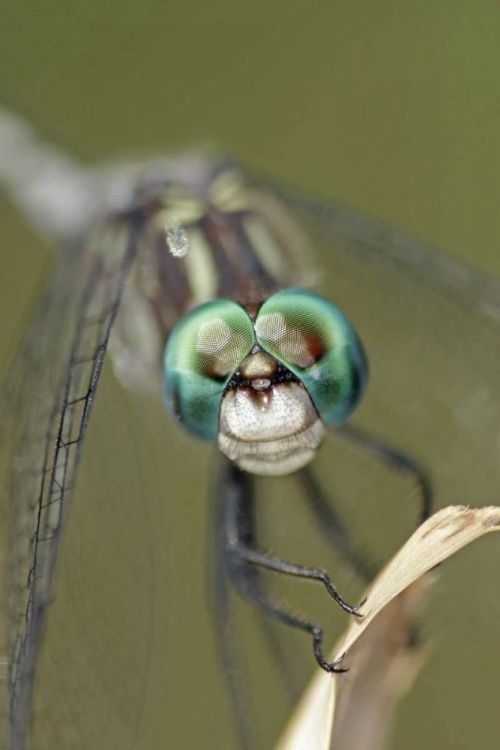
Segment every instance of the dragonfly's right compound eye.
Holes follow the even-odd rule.
[[[196,308],[186,315],[173,329],[167,343],[164,360],[164,385],[163,389],[165,404],[170,415],[186,429],[197,437],[206,440],[215,440],[217,436],[219,409],[224,390],[234,372],[255,344],[255,336],[252,323],[248,315],[240,305],[228,300],[212,300]]]

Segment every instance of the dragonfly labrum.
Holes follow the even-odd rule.
[[[261,549],[255,510],[259,497],[254,476],[293,475],[310,511],[344,562],[364,581],[374,573],[367,555],[360,553],[312,469],[316,454],[353,455],[359,464],[351,471],[337,462],[338,477],[347,472],[342,490],[356,507],[371,493],[389,494],[384,479],[373,480],[371,470],[402,480],[411,499],[407,504],[415,523],[429,515],[433,493],[439,506],[457,500],[489,502],[499,482],[495,437],[500,429],[499,375],[500,285],[372,222],[242,169],[233,159],[199,152],[124,166],[82,167],[61,152],[39,141],[36,133],[9,112],[0,115],[0,180],[37,229],[63,241],[64,250],[7,383],[6,410],[12,419],[17,457],[10,481],[8,626],[10,749],[23,750],[26,745],[38,656],[55,583],[56,561],[80,454],[106,352],[123,387],[162,398],[169,416],[194,437],[217,445],[215,494],[214,571],[215,630],[244,748],[251,746],[228,628],[228,586],[232,587],[266,616],[312,637],[315,660],[327,671],[342,671],[350,665],[329,663],[323,652],[323,627],[314,618],[298,615],[273,597],[260,574],[264,570],[316,581],[350,616],[360,615],[359,603],[346,600],[328,573],[314,560],[288,562]],[[313,292],[315,246],[327,246],[323,257],[332,288]]]

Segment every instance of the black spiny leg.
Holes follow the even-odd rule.
[[[356,614],[358,608],[350,605],[338,594],[326,573],[318,568],[310,568],[289,563],[273,558],[258,551],[251,546],[255,538],[254,527],[254,512],[253,481],[251,476],[241,471],[233,463],[221,458],[222,463],[221,472],[224,477],[226,489],[226,511],[224,520],[226,555],[228,574],[239,593],[257,606],[270,617],[281,623],[308,633],[312,636],[314,654],[319,665],[327,672],[341,672],[346,670],[338,667],[339,660],[331,663],[324,658],[322,647],[323,632],[321,628],[314,623],[294,615],[275,603],[261,587],[257,586],[253,568],[260,567],[293,576],[320,581],[332,597],[343,609],[351,614]]]
[[[428,519],[432,511],[433,497],[433,491],[431,481],[422,467],[415,461],[398,450],[358,428],[348,425],[334,431],[336,435],[352,443],[362,451],[380,461],[391,469],[408,475],[414,480],[420,495],[420,513],[418,519],[418,526]]]

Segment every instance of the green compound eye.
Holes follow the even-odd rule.
[[[255,343],[255,336],[251,320],[243,308],[234,302],[227,300],[213,300],[196,308],[186,315],[173,329],[167,343],[164,359],[164,380],[163,391],[165,404],[171,416],[193,434],[201,439],[212,440],[217,437],[219,408],[224,389],[234,372]]]
[[[363,395],[367,383],[368,367],[363,347],[354,329],[339,309],[325,299],[313,293],[298,289],[287,289],[272,296],[261,306],[255,324],[255,330],[258,343],[303,382],[324,424],[328,426],[335,426],[344,422],[353,411]]]

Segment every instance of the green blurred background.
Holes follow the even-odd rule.
[[[0,11],[0,99],[20,109],[61,144],[88,159],[145,155],[202,143],[220,144],[253,166],[372,214],[435,244],[450,254],[500,276],[499,235],[500,5],[484,0],[424,2],[252,2],[140,2],[27,0],[2,4]],[[82,467],[82,474],[59,570],[58,592],[40,665],[32,748],[58,750],[235,747],[211,643],[203,574],[208,506],[202,491],[207,481],[191,477],[194,463],[199,477],[208,476],[210,453],[176,434],[155,407],[117,389],[110,374],[105,373]],[[500,682],[489,663],[474,663],[474,652],[460,652],[460,636],[450,636],[455,652],[438,640],[432,668],[423,675],[399,714],[393,748],[483,748],[496,746],[496,717],[484,709],[482,695],[499,692]],[[0,197],[1,363],[11,354],[51,251]],[[267,696],[258,719],[270,736],[278,730],[286,708],[267,685],[256,685]],[[455,616],[460,618],[460,569],[446,590]],[[174,478],[166,471],[167,464],[185,468]],[[447,678],[447,668],[455,664],[454,678]]]

